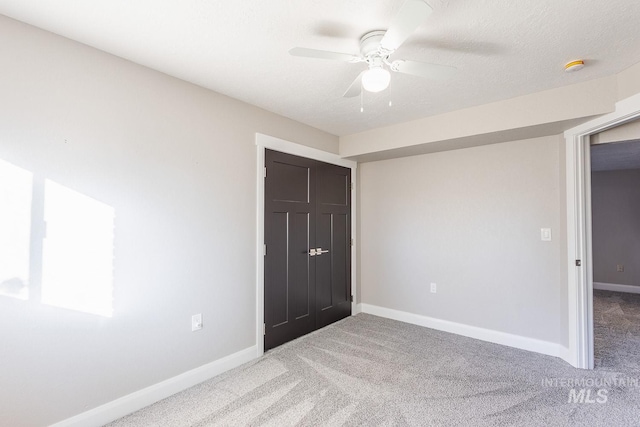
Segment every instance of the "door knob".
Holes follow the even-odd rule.
[[[317,248],[316,250],[315,248],[316,254],[317,255],[319,255],[324,253],[328,253],[330,251],[328,250],[322,250],[322,248]]]

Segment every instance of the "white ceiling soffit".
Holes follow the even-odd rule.
[[[602,171],[620,170],[633,169],[640,169],[640,139],[630,141],[599,144],[591,146],[591,167],[593,172]]]
[[[359,38],[368,31],[387,28],[404,0],[304,0],[251,0],[229,1],[179,0],[0,0],[0,13],[285,116],[340,136],[614,74],[640,61],[640,39],[637,25],[640,14],[640,2],[636,0],[550,0],[526,1],[428,0],[434,11],[392,57],[456,66],[460,70],[452,80],[431,81],[408,75],[393,74],[390,88],[378,94],[364,93],[364,112],[360,112],[360,97],[346,99],[341,96],[365,65],[292,57],[287,50],[296,46],[355,54],[359,52]],[[564,73],[563,64],[576,58],[585,59],[588,66],[578,73]]]

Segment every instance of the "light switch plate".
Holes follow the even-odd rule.
[[[551,241],[552,239],[552,233],[551,228],[541,228],[541,240],[544,241]]]
[[[196,314],[192,316],[192,331],[196,331],[202,329],[203,325],[202,320],[202,314]]]

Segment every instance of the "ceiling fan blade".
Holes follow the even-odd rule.
[[[342,53],[320,50],[298,47],[295,47],[289,50],[289,54],[293,56],[323,59],[334,60],[353,63],[362,61],[362,58],[354,55]]]
[[[437,79],[441,80],[453,77],[457,71],[456,67],[406,60],[396,60],[391,65],[391,70],[401,73],[432,79]]]
[[[354,97],[360,95],[362,88],[361,82],[363,76],[366,71],[366,70],[359,74],[346,91],[343,96],[343,97],[348,98]]]
[[[423,0],[406,0],[398,13],[393,20],[380,43],[381,47],[388,51],[395,51],[432,12],[432,8]]]

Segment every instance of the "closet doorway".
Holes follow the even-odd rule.
[[[265,153],[264,234],[265,247],[264,268],[264,350],[270,349],[351,315],[351,169],[306,158],[267,149]]]

